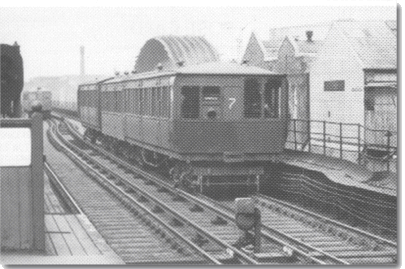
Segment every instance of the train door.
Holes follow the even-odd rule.
[[[242,89],[238,87],[224,87],[223,90],[224,99],[223,106],[223,111],[224,119],[227,120],[236,120],[241,119],[243,108],[243,101],[241,96]]]

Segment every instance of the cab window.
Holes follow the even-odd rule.
[[[279,116],[279,93],[281,85],[281,80],[270,80],[265,84],[264,99],[264,117],[267,118],[278,118]]]
[[[185,86],[181,88],[181,93],[183,97],[183,100],[181,106],[181,114],[182,118],[191,119],[199,118],[200,98],[199,91],[199,87],[195,87]]]
[[[244,90],[244,114],[245,118],[260,118],[261,116],[261,102],[260,85],[257,79],[247,79],[246,81],[245,79]]]

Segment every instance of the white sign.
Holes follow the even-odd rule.
[[[21,166],[27,166],[31,165],[31,130],[28,128],[0,128],[0,167]]]

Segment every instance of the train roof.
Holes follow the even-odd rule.
[[[265,69],[259,67],[236,64],[237,63],[209,62],[207,63],[202,63],[202,64],[180,67],[174,70],[165,70],[131,74],[125,75],[120,75],[110,80],[106,81],[106,83],[114,83],[124,81],[143,79],[157,77],[165,76],[184,75],[247,75],[251,76],[256,75],[272,75],[281,76],[281,74],[269,71]]]
[[[81,85],[92,85],[106,82],[112,79],[115,79],[115,77],[110,77],[101,79],[89,80],[82,83],[79,84]]]

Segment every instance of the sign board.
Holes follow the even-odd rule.
[[[31,152],[32,148],[31,143],[31,128],[0,128],[0,167],[31,166]]]

